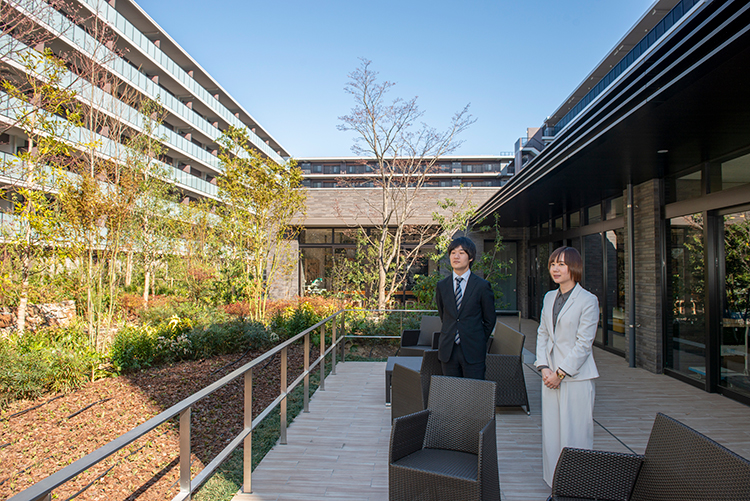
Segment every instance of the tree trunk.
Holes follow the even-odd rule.
[[[133,261],[133,251],[129,250],[127,253],[126,267],[125,278],[125,285],[129,287],[132,283]]]
[[[150,279],[150,272],[146,268],[144,280],[143,298],[144,306],[146,306],[148,302],[149,297]]]
[[[379,266],[378,285],[378,309],[386,309],[387,306],[386,301],[386,283],[387,279],[386,270],[381,266]]]
[[[96,346],[96,332],[94,326],[94,305],[92,292],[93,282],[93,251],[91,241],[89,241],[88,249],[86,277],[87,275],[87,315],[89,339],[92,345]]]
[[[17,329],[19,334],[23,334],[25,330],[25,323],[28,299],[29,279],[29,264],[30,264],[28,256],[25,256],[23,260],[22,285],[19,303],[17,313]]]

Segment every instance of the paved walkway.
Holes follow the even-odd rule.
[[[383,403],[385,363],[347,362],[337,366],[337,375],[326,378],[326,390],[315,394],[310,403],[310,413],[299,415],[288,429],[288,445],[275,445],[253,473],[253,494],[237,494],[235,501],[308,500],[387,501],[387,463],[390,432],[390,410]],[[629,368],[625,359],[595,348],[595,356],[601,375],[596,384],[595,427],[594,448],[604,450],[643,453],[656,412],[662,412],[687,424],[746,458],[750,458],[750,408],[716,394],[709,394],[669,377]],[[528,351],[525,372],[531,407],[530,417],[521,409],[500,410],[497,415],[497,434],[502,501],[545,500],[550,491],[541,478],[541,454],[540,377],[530,366],[534,356]],[[527,348],[534,349],[535,323],[525,320],[521,328],[527,336]]]

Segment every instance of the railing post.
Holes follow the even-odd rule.
[[[336,353],[336,345],[337,323],[335,317],[332,323],[332,374],[335,375],[336,373],[336,364],[337,360]]]
[[[185,493],[188,495],[183,499],[190,499],[191,485],[191,473],[190,469],[191,457],[191,408],[189,407],[180,413],[179,418],[180,463],[180,475],[179,484],[181,493]]]
[[[320,381],[319,388],[321,391],[325,391],[325,323],[320,328],[320,356],[321,360],[320,363]]]
[[[303,413],[309,413],[309,379],[310,351],[310,333],[308,332],[304,338],[304,370],[305,374],[304,379]]]
[[[341,315],[341,330],[342,342],[341,357],[341,361],[343,364],[345,360],[346,332],[345,327],[345,320],[346,310],[344,310]]]
[[[250,431],[244,439],[243,444],[243,493],[252,493],[251,477],[252,473],[252,397],[253,375],[253,370],[252,368],[244,374],[244,427],[246,431]]]
[[[284,396],[280,404],[280,442],[283,446],[287,444],[286,427],[287,429],[287,397]],[[287,347],[285,346],[281,352],[281,372],[280,376],[281,386],[280,390],[282,394],[287,393]]]
[[[519,327],[518,331],[521,332],[522,332],[521,327],[521,312],[519,309],[518,313]]]

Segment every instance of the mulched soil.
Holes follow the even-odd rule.
[[[0,499],[6,499],[100,447],[224,376],[263,352],[250,352],[238,363],[224,367],[240,358],[239,354],[165,366],[93,382],[70,394],[49,396],[33,401],[16,402],[0,414]],[[179,492],[179,446],[178,425],[176,417],[54,491],[57,499],[67,499],[84,489],[75,500],[133,500],[146,501],[170,499]],[[240,377],[195,405],[191,412],[193,476],[212,460],[217,453],[240,432],[243,426],[243,378]],[[264,368],[253,371],[253,416],[257,414],[277,396],[279,390],[280,356],[276,355]],[[288,383],[302,372],[304,348],[296,345],[289,348]],[[44,404],[18,416],[13,414]]]
[[[240,361],[240,354],[223,356],[200,361],[184,362],[97,381],[68,394],[47,396],[33,401],[16,402],[0,413],[0,500],[4,500],[90,453],[262,354],[262,352],[248,352]],[[173,498],[179,492],[179,446],[178,423],[174,418],[54,491],[56,499],[97,500],[155,501]],[[191,412],[192,476],[204,468],[243,428],[243,378],[238,378],[195,405]],[[280,358],[278,354],[253,374],[253,413],[254,417],[277,397],[280,385]],[[288,383],[301,374],[303,365],[303,347],[294,344],[288,351]],[[355,354],[382,359],[394,354],[396,347],[388,344],[359,346]],[[311,360],[319,356],[318,348],[311,348]]]

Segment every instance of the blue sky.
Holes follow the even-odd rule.
[[[525,134],[526,128],[538,126],[549,116],[651,6],[652,0],[511,0],[449,2],[443,0],[351,1],[135,0],[268,131],[295,157],[350,155],[354,136],[337,130],[338,117],[347,114],[353,105],[352,97],[343,91],[349,73],[358,66],[360,57],[368,58],[381,78],[396,82],[390,97],[417,97],[427,124],[444,130],[453,114],[468,103],[477,122],[461,137],[465,141],[457,153],[463,155],[489,155],[512,150],[515,140]]]

